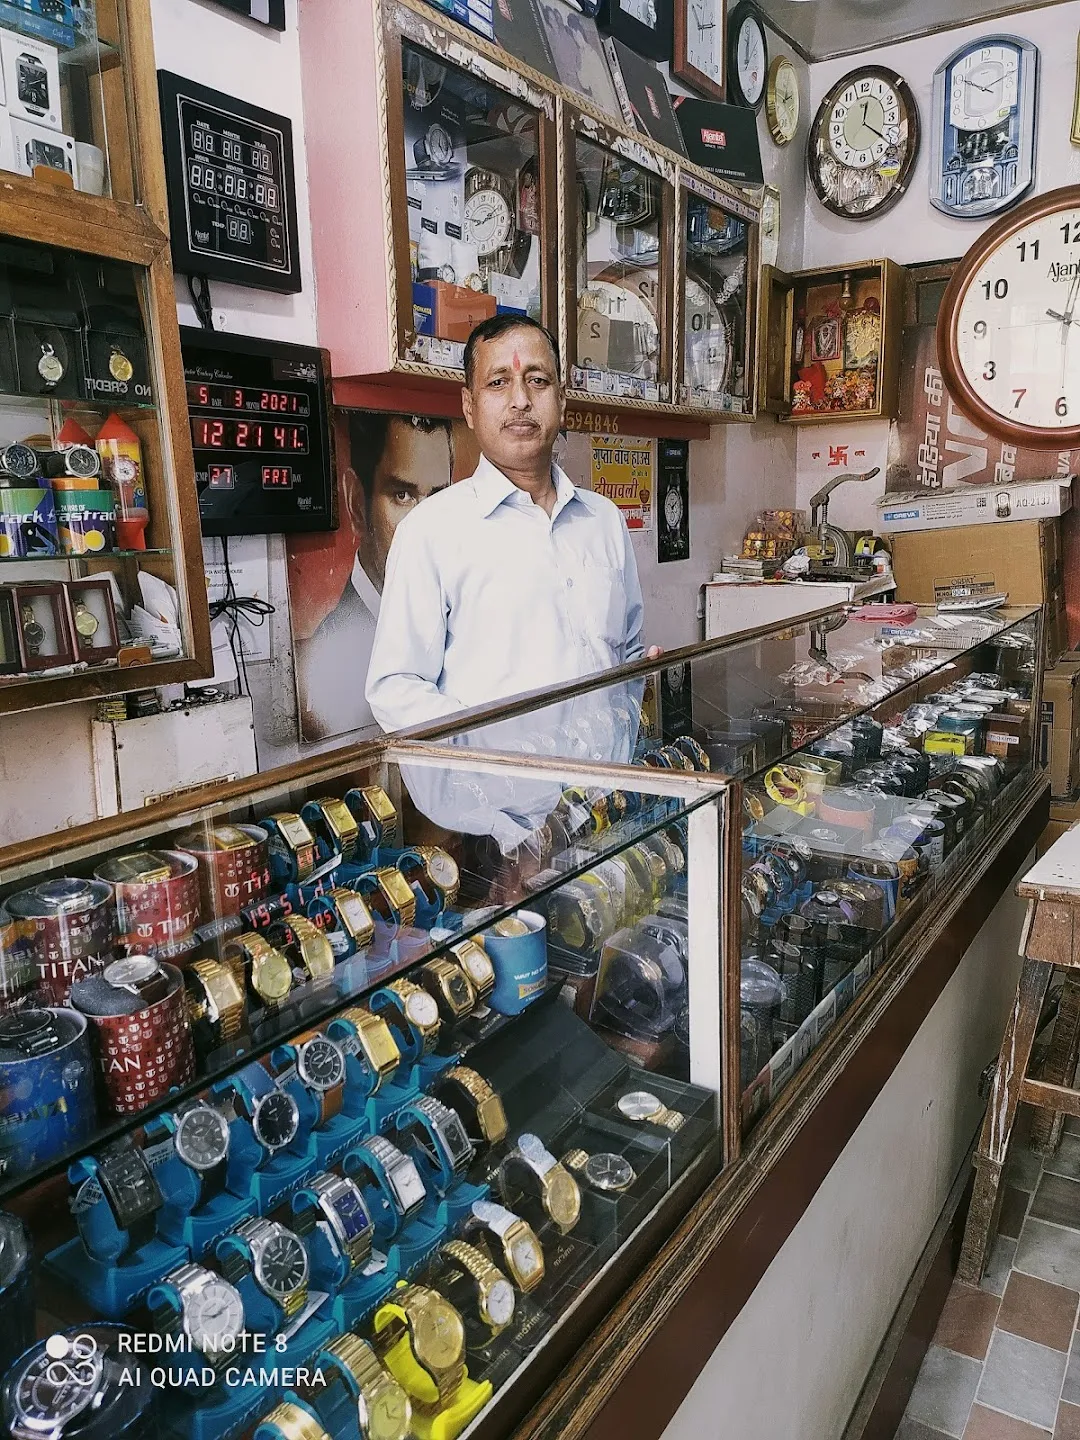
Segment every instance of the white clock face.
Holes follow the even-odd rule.
[[[949,105],[949,122],[958,129],[969,131],[985,130],[1007,119],[1018,103],[1019,87],[1019,54],[1013,47],[998,44],[982,47],[974,47],[955,64],[951,71]]]
[[[885,78],[875,75],[855,79],[835,100],[828,118],[828,141],[831,152],[841,164],[854,169],[864,169],[881,164],[889,150],[899,146],[901,111],[899,97]]]
[[[721,0],[687,0],[686,19],[686,56],[688,64],[719,85],[722,79],[722,55],[723,33],[720,8]]]
[[[487,1297],[487,1309],[493,1324],[502,1327],[509,1324],[513,1317],[516,1304],[514,1291],[508,1280],[500,1278],[492,1284]]]
[[[787,144],[795,135],[798,124],[800,109],[800,101],[797,76],[793,66],[783,60],[776,66],[773,90],[773,109],[779,136]]]
[[[766,81],[767,65],[767,56],[763,33],[759,24],[753,17],[748,16],[741,23],[736,43],[736,64],[740,89],[748,105],[755,106],[763,93]]]
[[[974,392],[993,412],[1016,424],[1051,431],[1080,426],[1080,271],[1080,208],[1067,208],[1033,221],[1007,238],[971,277],[959,309],[956,336],[960,368]]]
[[[683,511],[683,504],[681,496],[677,489],[671,488],[666,495],[664,505],[664,510],[666,522],[669,528],[673,530],[677,528],[681,522]]]
[[[215,1351],[223,1348],[241,1332],[244,1320],[243,1304],[239,1293],[232,1285],[222,1280],[214,1280],[188,1296],[184,1302],[183,1327],[194,1347],[202,1351]]]
[[[465,200],[464,213],[464,233],[466,242],[476,247],[479,256],[487,256],[501,249],[509,242],[513,229],[513,218],[509,202],[499,191],[492,188],[484,188],[476,191]]]
[[[716,302],[706,287],[692,277],[687,276],[685,286],[685,381],[692,389],[724,392],[728,385],[731,356],[730,339],[727,326]]]

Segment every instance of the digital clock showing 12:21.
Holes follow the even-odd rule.
[[[249,420],[191,417],[192,444],[195,450],[240,451],[302,455],[309,452],[309,435],[307,425]]]

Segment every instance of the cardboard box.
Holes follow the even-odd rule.
[[[1051,794],[1056,797],[1069,797],[1080,783],[1080,669],[1080,654],[1075,661],[1064,661],[1045,673],[1043,689],[1040,749],[1040,762],[1050,768]]]
[[[1063,587],[1058,521],[1052,520],[1023,521],[997,526],[966,526],[943,530],[916,531],[897,534],[892,541],[893,570],[900,600],[932,605],[945,598],[1006,592],[1012,605],[1041,604],[1053,601]]]
[[[18,119],[11,119],[12,159],[9,167],[19,174],[32,175],[36,166],[46,166],[71,175],[74,187],[78,188],[77,157],[73,138],[58,131]],[[0,155],[4,149],[0,142]]]
[[[12,119],[21,119],[56,130],[62,129],[62,118],[58,52],[56,47],[44,41],[4,30],[0,35],[0,57],[2,61],[7,107]]]
[[[1051,479],[1002,487],[964,487],[925,495],[888,499],[879,502],[879,531],[895,534],[908,531],[951,528],[995,522],[1003,524],[1018,521],[1059,517],[1072,507],[1072,477],[1065,479]]]

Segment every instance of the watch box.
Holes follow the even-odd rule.
[[[134,269],[117,261],[77,255],[73,260],[74,280],[82,311],[85,362],[88,392],[94,397],[114,403],[121,401],[152,403],[153,396],[142,314]]]
[[[11,559],[48,556],[56,553],[60,547],[54,492],[49,488],[0,487],[0,557]]]
[[[15,361],[17,377],[12,387],[25,394],[57,399],[81,398],[85,396],[79,311],[71,289],[70,255],[57,248],[4,237],[0,242],[0,261],[6,269],[6,284],[0,290],[0,308],[9,303],[3,291],[10,291],[10,310],[14,319]]]
[[[77,151],[73,137],[33,122],[12,118],[10,132],[10,168],[17,173],[32,176],[36,168],[42,166],[57,170],[70,176],[75,189],[79,186]]]
[[[60,582],[18,585],[10,587],[14,607],[20,659],[19,669],[26,673],[74,664],[78,658],[70,628],[65,586]]]
[[[58,49],[42,40],[4,30],[0,31],[0,61],[3,71],[6,108],[13,121],[24,120],[58,132],[62,127],[62,116]]]
[[[117,658],[120,642],[110,582],[105,579],[83,578],[67,582],[65,588],[69,610],[70,629],[78,650],[79,658],[93,664]]]
[[[435,334],[444,339],[465,343],[474,328],[482,321],[496,315],[498,307],[496,297],[467,287],[435,280],[428,287],[434,294],[434,312]]]

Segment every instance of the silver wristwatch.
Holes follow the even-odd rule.
[[[244,1328],[244,1314],[242,1296],[232,1283],[199,1264],[188,1263],[169,1273],[162,1282],[176,1289],[181,1305],[181,1327],[193,1347],[216,1369],[233,1353]]]
[[[49,1343],[65,1342],[67,1347],[63,1356],[43,1347],[10,1383],[13,1420],[11,1434],[14,1440],[61,1440],[67,1428],[99,1404],[107,1382],[104,1366],[104,1352],[92,1335],[54,1336]]]
[[[413,1159],[384,1137],[377,1135],[365,1141],[365,1147],[383,1168],[395,1207],[401,1220],[407,1220],[422,1207],[426,1198],[426,1187]]]
[[[338,1249],[346,1255],[353,1271],[365,1264],[371,1253],[374,1226],[358,1186],[351,1178],[325,1173],[312,1178],[307,1187],[315,1194],[322,1220],[329,1228]]]
[[[422,1124],[408,1124],[408,1108],[399,1113],[399,1122],[403,1115],[406,1122],[403,1128],[412,1132],[417,1145],[438,1171],[445,1165],[455,1175],[463,1174],[475,1157],[476,1152],[458,1113],[432,1096],[424,1095],[411,1107],[422,1113],[430,1124],[433,1137],[442,1154],[433,1154],[431,1144]]]
[[[234,1233],[248,1244],[252,1259],[252,1273],[260,1289],[281,1307],[287,1319],[291,1319],[301,1311],[307,1302],[310,1267],[307,1251],[299,1237],[282,1224],[256,1216],[239,1225]]]

